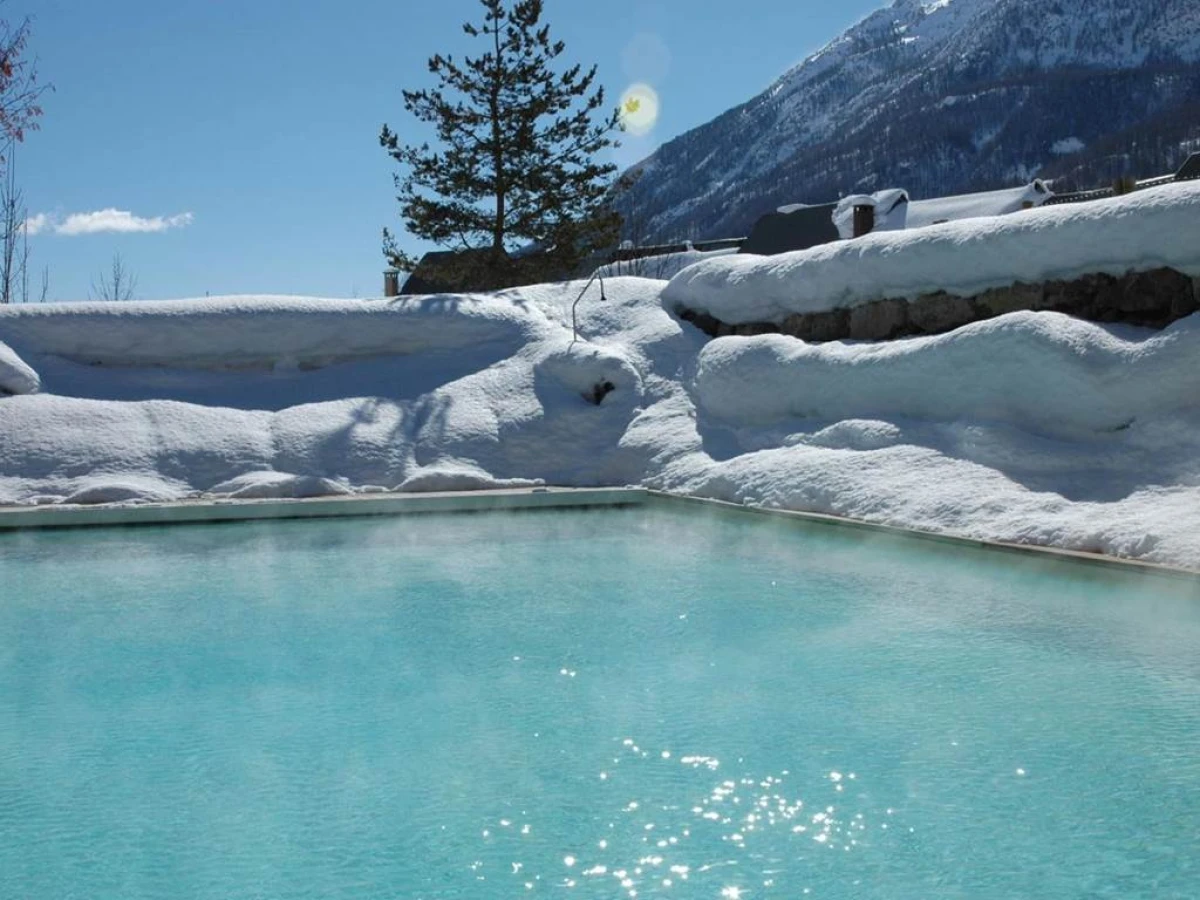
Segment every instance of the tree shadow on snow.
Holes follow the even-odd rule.
[[[472,346],[471,351],[449,350],[347,361],[311,369],[223,371],[143,367],[88,366],[59,359],[45,359],[41,364],[43,392],[85,399],[128,401],[169,400],[207,406],[249,410],[277,411],[298,405],[358,397],[382,397],[395,400],[415,398],[488,367],[509,356],[509,348],[502,342]]]

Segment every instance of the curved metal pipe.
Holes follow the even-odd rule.
[[[598,280],[600,284],[600,298],[601,302],[606,301],[603,278],[599,273],[598,268],[587,281],[572,306],[572,344],[578,340],[577,329],[577,307],[587,290],[593,282]]]

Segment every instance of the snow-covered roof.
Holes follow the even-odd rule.
[[[1029,184],[1014,188],[922,200],[909,201],[907,213],[907,228],[918,228],[942,222],[1013,213],[1028,208],[1040,206],[1054,195],[1040,179]]]

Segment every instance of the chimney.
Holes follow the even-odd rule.
[[[861,205],[855,205],[853,209],[853,235],[855,238],[863,236],[870,233],[875,228],[875,209],[874,205],[866,204]]]
[[[384,296],[388,298],[399,296],[400,292],[399,285],[399,271],[394,268],[384,269]]]

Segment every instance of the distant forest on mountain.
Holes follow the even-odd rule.
[[[901,186],[916,199],[1016,185],[1036,177],[1052,180],[1059,192],[1106,185],[1121,177],[1147,177],[1174,171],[1191,151],[1200,150],[1200,13],[1175,0],[1147,0],[1131,12],[1108,0],[1047,3],[1028,0],[956,0],[929,13],[921,4],[904,0],[862,22],[757,97],[667,144],[633,170],[636,180],[617,202],[630,236],[638,240],[700,239],[743,235],[762,213],[786,203],[824,203],[848,194]],[[1108,27],[1091,28],[1097,18]]]

